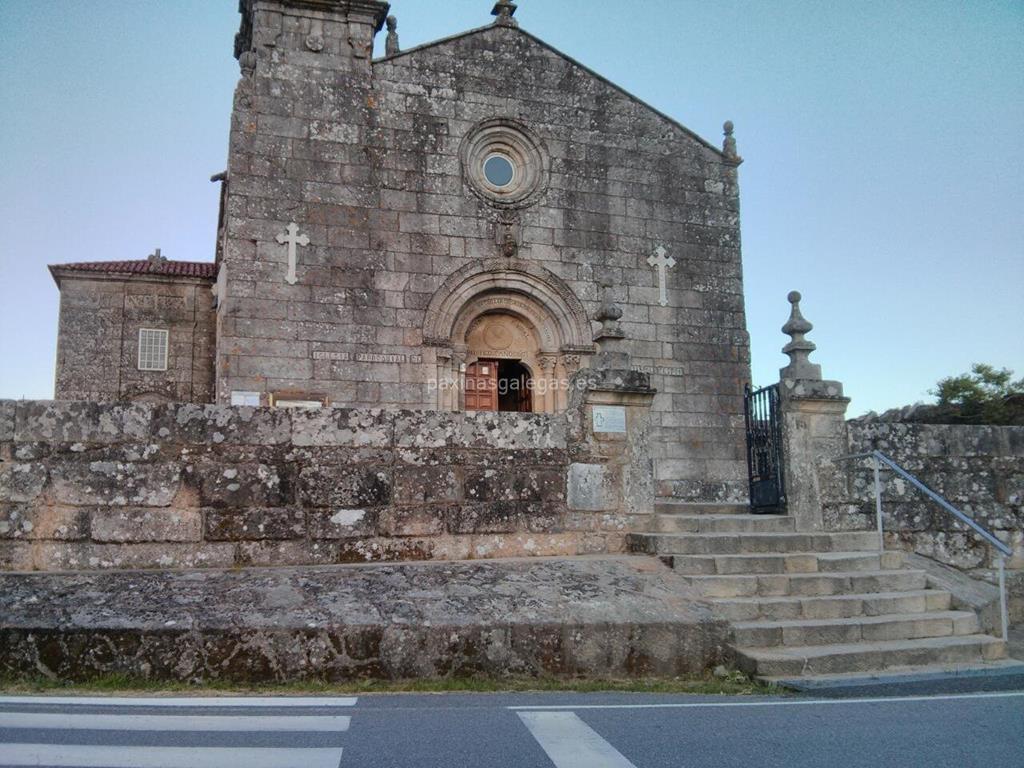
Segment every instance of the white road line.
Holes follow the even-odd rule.
[[[164,697],[68,697],[46,696],[0,696],[0,705],[25,704],[156,707],[349,707],[356,705],[357,697]]]
[[[836,705],[879,703],[920,702],[969,699],[1014,698],[1024,697],[1024,692],[1019,691],[999,692],[926,696],[889,697],[834,699],[736,701],[722,702],[651,703],[639,704],[600,704],[578,705],[571,704],[555,705],[528,705],[508,706],[509,710],[524,711],[558,710],[567,711],[586,709],[647,709],[670,708],[709,708]]]
[[[577,716],[571,712],[518,712],[520,718],[543,749],[556,768],[637,768],[633,764]]]
[[[279,716],[159,715],[0,712],[0,728],[50,729],[65,730],[90,730],[207,731],[257,732],[292,731],[322,731],[339,732],[348,730],[351,718],[347,716]]]
[[[337,768],[342,754],[342,748],[250,748],[228,747],[160,747],[24,744],[4,744],[1,759],[8,765],[39,765],[84,768],[157,768],[224,768],[228,766],[244,766],[248,768],[293,768],[300,765],[304,768]]]

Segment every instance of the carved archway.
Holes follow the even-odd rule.
[[[424,325],[424,343],[438,347],[438,407],[447,410],[461,410],[462,375],[466,365],[483,358],[520,360],[532,372],[535,385],[534,410],[549,412],[564,409],[568,393],[561,384],[579,369],[593,349],[589,322],[583,305],[569,287],[550,271],[531,263],[518,260],[493,259],[471,264],[450,275],[434,295],[426,313]],[[476,333],[483,327],[504,328],[517,345],[504,350]]]

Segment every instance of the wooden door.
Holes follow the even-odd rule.
[[[465,374],[465,411],[496,411],[498,407],[497,362],[492,360],[481,360],[467,366]]]

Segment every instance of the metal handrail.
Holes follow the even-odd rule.
[[[990,531],[975,521],[894,461],[892,458],[877,450],[840,457],[835,461],[857,460],[871,458],[873,467],[877,524],[880,552],[885,550],[881,494],[881,483],[879,473],[881,463],[903,478],[979,535],[999,553],[998,562],[1002,635],[1004,641],[1008,640],[1008,612],[1005,579],[1005,558],[1011,556],[1013,552],[1011,548],[999,539]]]

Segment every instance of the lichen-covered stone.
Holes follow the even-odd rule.
[[[293,500],[287,468],[269,464],[226,464],[219,462],[204,462],[197,465],[190,473],[199,490],[200,502],[203,506],[244,508],[252,506],[285,506]]]
[[[69,541],[85,539],[89,536],[91,519],[90,510],[71,507],[0,503],[0,539],[50,540]]]
[[[390,472],[385,468],[368,468],[357,466],[344,468],[339,471],[329,471],[316,467],[308,467],[300,470],[298,478],[298,488],[299,500],[305,505],[315,507],[332,507],[355,508],[387,504],[391,501],[392,487]]]
[[[330,409],[298,410],[293,413],[291,442],[297,446],[328,446],[379,447],[392,445],[395,413],[381,409],[356,409],[332,408]]]
[[[196,542],[202,540],[202,516],[198,509],[135,507],[114,507],[99,507],[90,515],[91,537],[96,542]]]
[[[48,474],[46,466],[40,463],[27,463],[23,462],[11,463],[4,462],[0,467],[0,502],[13,502],[17,503],[34,502],[41,494],[47,482]]]
[[[152,439],[177,444],[193,444],[207,446],[232,445],[274,445],[288,443],[291,438],[291,411],[276,409],[176,403],[155,407],[151,430]]]
[[[181,483],[181,466],[170,463],[146,464],[109,461],[91,461],[80,463],[61,461],[53,464],[49,470],[50,477],[47,491],[57,503],[78,506],[112,505],[119,506],[169,506],[178,493]]]
[[[83,402],[17,401],[16,410],[15,439],[19,442],[37,441],[51,443],[107,443],[122,442],[129,438],[143,439],[148,438],[152,416],[152,406],[145,404],[109,404],[97,402]]]
[[[306,531],[305,513],[301,508],[289,507],[247,507],[239,509],[208,509],[203,512],[203,527],[205,539],[212,541],[241,541],[270,539],[274,540],[304,538]]]

